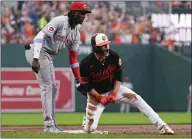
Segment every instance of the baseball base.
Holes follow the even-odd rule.
[[[62,132],[66,133],[77,134],[108,134],[108,131],[101,131],[97,130],[93,132],[89,133],[88,133],[83,130],[65,130]]]

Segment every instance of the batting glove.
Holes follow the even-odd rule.
[[[108,103],[107,97],[105,96],[100,95],[99,97],[99,101],[102,105],[106,106]]]
[[[108,103],[114,103],[116,98],[116,92],[112,92],[107,98]]]

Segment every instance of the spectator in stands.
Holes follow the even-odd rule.
[[[25,40],[24,38],[25,42],[25,43],[29,44],[32,43],[33,40],[35,35],[35,31],[34,27],[31,23],[31,20],[30,19],[26,19],[25,23],[24,24],[24,32]]]
[[[93,1],[95,2],[87,2],[92,9],[92,14],[86,17],[80,32],[82,37],[81,38],[82,44],[90,44],[90,37],[97,32],[101,32],[107,34],[112,43],[121,44],[125,44],[129,43],[136,44],[142,43],[144,44],[153,43],[157,43],[160,39],[162,44],[168,46],[172,50],[174,43],[173,39],[170,38],[170,31],[174,36],[174,30],[172,26],[167,30],[163,31],[158,28],[153,28],[151,21],[150,16],[147,15],[143,16],[140,12],[139,3],[129,2],[100,2]],[[24,31],[24,26],[26,26],[26,20],[30,21],[30,30],[33,25],[34,35],[47,24],[53,17],[64,14],[68,12],[70,6],[70,2],[64,1],[19,1],[16,9],[10,8],[4,8],[1,20],[2,21],[1,32],[2,36],[1,40],[3,40],[2,43],[10,43],[10,36],[19,34],[25,41],[26,27]],[[191,8],[191,2],[179,2],[175,1],[171,2],[165,2],[154,2],[153,6],[156,6],[156,8],[162,8],[167,5],[171,3],[173,7],[186,7]],[[150,6],[153,2],[149,2],[146,6]],[[129,5],[133,6],[133,9],[127,8]],[[134,8],[137,12],[134,12]]]

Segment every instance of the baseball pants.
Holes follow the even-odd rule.
[[[53,63],[51,56],[47,53],[45,52],[41,52],[39,60],[40,65],[40,69],[37,75],[36,73],[35,73],[37,80],[41,89],[41,97],[42,107],[44,119],[44,125],[47,126],[53,126],[56,124],[55,117],[54,108],[55,110],[55,99],[57,91],[56,85],[55,74]],[[34,49],[32,45],[30,49],[25,51],[25,55],[27,60],[30,65],[32,65]]]
[[[130,104],[133,106],[138,108],[144,115],[148,117],[151,122],[159,129],[162,125],[166,125],[166,124],[152,108],[143,100],[141,96],[135,93],[135,92],[128,88],[121,85],[117,92],[116,96],[115,103],[121,103],[119,104],[125,103]],[[96,104],[95,98],[91,97],[93,96],[88,95],[87,102],[86,113],[86,117],[83,122],[83,129],[87,132],[94,132],[97,128],[99,120],[100,117],[105,108],[102,104],[98,102]],[[111,91],[101,95],[105,96],[109,96],[111,93]]]

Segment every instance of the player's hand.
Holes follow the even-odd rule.
[[[108,103],[107,97],[105,96],[100,95],[99,97],[99,101],[102,105],[106,106]]]
[[[36,58],[34,58],[32,64],[32,70],[36,73],[38,73],[40,69],[40,64],[38,59]]]
[[[116,92],[112,92],[107,98],[108,103],[114,103],[116,98]]]
[[[80,81],[77,77],[77,79],[75,79],[75,85],[77,89],[83,96],[87,97],[87,92],[84,92],[81,85],[80,86]]]
[[[80,86],[80,80],[81,79],[77,78],[75,80],[75,85],[77,89],[77,91]]]

